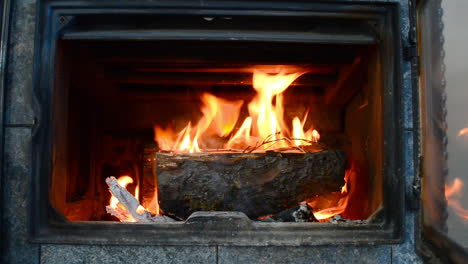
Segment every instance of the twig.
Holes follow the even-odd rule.
[[[293,145],[293,147],[295,147],[303,152],[304,153],[306,153],[306,151],[304,151],[301,147],[296,145],[296,146]],[[291,143],[291,144],[295,144],[288,138],[286,137],[282,138],[284,139]]]
[[[232,152],[236,153],[243,152],[242,150],[230,149],[202,149],[202,152],[212,153],[215,152],[213,153],[224,152]]]
[[[319,143],[312,141],[304,139],[293,138],[283,137],[278,139],[270,140],[266,140],[271,138],[273,134],[270,134],[263,140],[261,144],[253,146],[254,147],[249,146],[245,149],[244,149],[243,153],[251,153],[254,151],[267,144],[272,143],[274,143],[264,149],[267,149],[273,146],[279,142],[284,140],[289,142],[290,144],[291,142],[292,147],[295,148],[304,153],[306,153],[306,151],[302,148],[301,147],[294,144],[293,140],[298,140],[306,142],[310,144],[319,144]],[[279,131],[276,135],[277,135],[281,134],[280,133]]]

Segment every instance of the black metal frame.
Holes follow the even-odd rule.
[[[6,81],[5,77],[6,73],[7,51],[9,31],[10,9],[10,0],[4,0],[0,2],[0,19],[1,23],[0,28],[1,28],[0,35],[0,195],[3,195],[3,190],[4,182],[3,178],[4,150],[4,142],[5,110],[5,85]],[[3,253],[3,241],[4,243],[3,234],[3,210],[4,206],[0,201],[0,229],[1,233],[0,238],[0,252]]]
[[[403,161],[400,153],[404,152],[404,144],[401,138],[403,131],[400,123],[402,107],[401,97],[403,52],[401,46],[399,5],[395,3],[365,3],[359,4],[347,2],[331,1],[316,3],[299,2],[209,1],[120,1],[116,2],[98,1],[42,1],[39,7],[39,17],[37,29],[34,94],[39,103],[36,111],[38,122],[33,134],[33,160],[29,227],[32,240],[41,243],[114,244],[167,245],[285,245],[290,246],[309,245],[398,243],[402,240],[404,227],[404,181],[402,173]],[[54,63],[57,40],[63,37],[77,36],[63,29],[77,17],[93,14],[120,16],[124,22],[125,17],[132,14],[198,16],[236,16],[255,15],[280,19],[291,17],[314,17],[328,19],[350,19],[377,22],[376,30],[381,38],[379,40],[383,69],[385,73],[383,108],[384,122],[384,203],[383,216],[377,221],[366,224],[357,224],[351,223],[336,225],[320,223],[257,223],[241,218],[230,221],[215,221],[202,223],[134,224],[92,222],[66,222],[51,209],[48,196],[50,177],[52,170],[51,158],[52,150],[52,97],[54,85]],[[77,38],[122,39],[122,32],[108,32],[99,36],[85,33]],[[145,39],[157,38],[161,35],[152,33],[143,35],[137,31],[124,38]],[[215,36],[229,40],[229,34]],[[290,41],[311,41],[306,39],[295,39]],[[188,37],[181,34],[177,38]]]

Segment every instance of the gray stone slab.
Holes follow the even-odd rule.
[[[12,2],[11,24],[8,54],[8,59],[6,81],[6,107],[5,124],[32,124],[34,121],[34,116],[32,108],[32,92],[34,43],[36,8],[36,0],[17,0]]]
[[[403,77],[401,90],[402,108],[403,106],[402,119],[402,124],[404,128],[409,129],[413,128],[414,124],[413,117],[413,91],[412,82],[411,63],[408,61],[404,61],[402,70],[403,72]],[[400,10],[401,20],[400,22],[401,36],[403,42],[402,45],[408,45],[410,28],[409,13],[409,6],[407,0],[401,0]]]
[[[105,263],[110,263],[114,264],[121,263],[136,263],[140,264],[145,263],[159,264],[174,263],[187,264],[210,263],[216,263],[216,247],[181,246],[179,247],[174,246],[170,247],[166,246],[162,247],[156,246],[102,246],[94,245],[90,246],[82,245],[43,245],[41,248],[41,264],[60,264]]]
[[[405,216],[405,239],[403,243],[399,244],[393,246],[392,251],[392,263],[395,264],[413,263],[416,264],[424,263],[423,259],[417,254],[417,252],[414,239],[415,235],[415,223],[414,225],[415,218],[413,213],[407,212]]]
[[[402,172],[404,176],[406,193],[411,194],[413,191],[413,187],[415,174],[414,153],[414,132],[410,130],[406,130],[403,132],[404,152],[402,153],[403,157],[403,170]]]
[[[407,209],[405,215],[405,238],[403,243],[392,246],[393,263],[397,264],[402,263],[424,263],[420,256],[418,256],[415,244],[415,222],[417,220],[413,212]],[[414,150],[413,131],[405,131],[404,136],[405,150],[403,158],[404,158],[404,163],[403,172],[405,179],[406,192],[411,194],[413,182],[415,175],[414,158],[413,160]]]
[[[28,128],[5,128],[5,150],[3,174],[3,191],[1,199],[3,208],[2,235],[4,250],[0,263],[38,263],[39,259],[39,246],[27,242],[27,212],[31,159],[31,130]]]
[[[403,111],[402,115],[403,123],[403,127],[406,129],[411,129],[414,127],[413,110],[414,105],[413,100],[413,92],[411,83],[412,81],[411,67],[409,63],[404,63],[403,68],[403,84],[401,94],[402,92],[402,105]]]
[[[402,106],[403,110],[401,114],[402,114],[402,124],[404,128],[409,129],[413,128],[414,124],[413,117],[413,91],[412,82],[411,63],[408,61],[403,61],[402,69],[403,75],[402,84],[401,88],[397,83],[396,89],[400,89]],[[409,6],[407,0],[401,0],[400,11],[401,18],[400,25],[400,32],[403,43],[401,44],[407,47],[409,39],[410,24],[409,17]]]
[[[218,252],[218,264],[243,263],[255,263],[259,264],[288,263],[302,264],[323,263],[391,263],[391,246],[356,247],[350,246],[325,246],[321,247],[219,247]]]
[[[364,246],[358,247],[354,246],[344,246],[336,249],[337,251],[337,263],[350,264],[350,263],[363,264],[372,264],[376,263],[383,264],[388,263],[388,264],[392,263],[392,257],[391,246],[387,245],[382,245],[378,246]]]

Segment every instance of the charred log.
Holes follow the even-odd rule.
[[[274,214],[295,206],[308,198],[322,194],[339,191],[344,183],[345,163],[345,155],[343,151],[326,150],[314,153],[279,153],[275,152],[257,153],[218,154],[214,153],[180,154],[156,153],[156,164],[160,202],[160,206],[164,213],[185,219],[192,213],[196,211],[241,211],[254,220],[263,215]]]
[[[295,207],[281,212],[275,215],[273,215],[261,220],[263,222],[318,222],[318,221],[313,214],[312,208],[308,205],[306,204],[302,204],[300,205]]]

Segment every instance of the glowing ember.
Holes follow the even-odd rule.
[[[462,219],[466,221],[468,221],[468,209],[463,208],[463,207],[460,200],[462,196],[463,185],[463,181],[456,177],[452,184],[446,184],[445,187],[445,194],[449,207],[453,209],[458,216]]]
[[[318,132],[312,128],[305,132],[304,128],[307,118],[307,113],[301,122],[298,116],[292,119],[292,132],[284,118],[283,93],[302,73],[286,73],[282,71],[276,74],[270,74],[254,69],[253,78],[253,85],[256,95],[248,105],[249,116],[245,118],[239,129],[235,130],[239,117],[243,101],[228,101],[205,92],[201,97],[202,104],[201,111],[203,116],[194,127],[189,121],[183,130],[177,133],[170,128],[155,127],[155,138],[161,150],[171,151],[178,153],[187,153],[202,152],[201,146],[209,146],[209,138],[215,136],[221,138],[224,142],[224,149],[236,149],[240,150],[257,145],[267,139],[271,144],[260,145],[255,149],[262,150],[271,149],[272,145],[276,148],[283,148],[310,144],[319,140],[320,136]],[[283,140],[287,137],[293,140]]]

